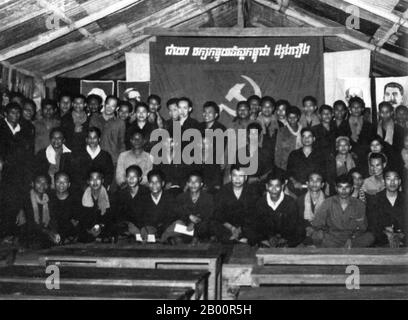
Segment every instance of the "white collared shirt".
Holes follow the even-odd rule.
[[[277,202],[273,202],[271,198],[269,193],[266,194],[266,199],[269,207],[271,207],[275,212],[276,210],[282,202],[284,198],[284,192],[281,192],[280,196]]]
[[[233,189],[233,192],[236,198],[236,199],[240,199],[241,193],[242,195],[243,188],[242,188],[238,190]]]
[[[155,204],[155,205],[159,205],[157,204],[159,203],[163,192],[161,192],[159,196],[156,198],[152,196],[154,195],[151,195],[151,197],[153,201]]]
[[[93,161],[98,155],[101,151],[101,149],[99,145],[98,145],[95,151],[94,151],[89,147],[91,146],[86,146],[86,150],[87,152],[90,156]]]
[[[397,195],[393,197],[392,197],[388,195],[386,196],[388,200],[392,206],[393,208],[395,205],[395,203],[397,199]]]
[[[16,134],[21,131],[21,127],[18,123],[14,129],[13,126],[8,122],[6,118],[5,117],[5,121],[10,129],[13,135],[17,135]]]
[[[56,165],[56,152],[52,146],[50,144],[46,149],[46,157],[49,163],[55,165]],[[64,145],[63,144],[63,149],[62,153],[71,153],[71,150],[69,149]]]
[[[179,120],[180,124],[180,126],[183,126],[184,122],[189,118],[187,117],[183,119],[181,119]]]

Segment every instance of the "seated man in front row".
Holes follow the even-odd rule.
[[[295,247],[304,240],[304,231],[303,224],[299,218],[296,202],[291,196],[284,194],[285,181],[282,175],[278,174],[269,174],[266,183],[266,194],[256,202],[256,210],[258,215],[257,220],[257,230],[258,242],[267,247]]]
[[[254,244],[256,239],[255,229],[256,225],[256,214],[255,207],[258,197],[255,188],[247,183],[248,178],[244,168],[235,164],[230,167],[230,178],[231,182],[222,187],[215,197],[215,206],[213,226],[214,235],[219,242],[226,243],[245,243]]]
[[[175,212],[175,200],[172,194],[165,190],[164,189],[166,177],[162,171],[158,170],[152,170],[147,174],[148,184],[150,192],[144,195],[141,200],[142,204],[142,216],[139,224],[141,233],[142,242],[158,242],[169,225],[177,219]]]
[[[327,198],[317,210],[314,219],[310,222],[314,230],[312,237],[317,245],[330,248],[341,247],[370,247],[374,241],[374,237],[371,233],[366,232],[367,228],[366,208],[364,203],[360,200],[351,197],[353,184],[350,177],[346,175],[342,175],[337,177],[335,182],[337,195]]]
[[[210,220],[212,217],[214,209],[214,201],[212,195],[203,190],[204,183],[202,173],[199,171],[193,171],[188,175],[187,186],[187,190],[177,196],[175,212],[178,218],[178,219],[168,227],[162,236],[162,242],[169,242],[173,244],[182,243],[190,243],[195,244],[200,241],[204,242],[209,240],[211,236],[210,231]]]
[[[395,170],[387,170],[384,175],[385,186],[385,190],[378,193],[373,197],[368,197],[368,216],[369,224],[375,236],[375,246],[383,246],[398,247],[407,243],[407,223],[408,209],[406,205],[403,192],[399,191],[401,184],[401,178]]]
[[[140,185],[143,174],[142,169],[136,165],[130,165],[126,170],[126,187],[117,191],[115,195],[114,207],[116,219],[116,232],[118,236],[131,237],[137,240],[141,241],[141,231],[140,231],[142,220],[142,214],[143,196],[149,193],[149,189],[147,187]]]

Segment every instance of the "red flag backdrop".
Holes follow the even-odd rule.
[[[221,122],[228,125],[234,116],[237,102],[254,94],[272,96],[276,99],[287,99],[294,105],[300,106],[302,98],[307,95],[313,95],[318,99],[319,103],[323,103],[324,93],[323,60],[323,47],[322,38],[318,37],[272,38],[218,38],[158,37],[157,42],[151,44],[151,92],[159,95],[165,100],[174,97],[189,96],[193,101],[194,105],[193,116],[201,121],[202,106],[205,101],[212,100],[221,105],[222,110],[220,118]],[[161,111],[166,118],[167,113],[164,107]]]

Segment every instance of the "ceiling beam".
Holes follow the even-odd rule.
[[[407,20],[406,20],[408,17],[408,10],[407,10],[402,14],[404,15],[400,18],[399,22],[394,23],[392,27],[385,33],[383,37],[376,42],[376,46],[380,48],[395,34],[397,33],[400,28]]]
[[[168,28],[145,28],[144,33],[145,35],[159,36],[193,37],[287,37],[310,36],[334,36],[346,33],[346,27],[276,27],[264,27],[256,28],[208,28],[186,29],[181,30]]]
[[[15,66],[6,61],[0,61],[0,65],[1,64],[9,69],[14,69],[20,73],[26,75],[26,76],[30,76],[37,79],[43,79],[43,75],[39,73],[29,71],[25,69],[18,67]]]
[[[109,6],[86,17],[75,22],[71,21],[72,20],[67,21],[68,25],[59,28],[55,30],[52,30],[46,33],[38,35],[1,51],[0,52],[0,61],[9,59],[13,57],[30,51],[65,35],[73,31],[81,28],[87,25],[114,13],[127,7],[135,4],[144,0],[122,0],[115,2]],[[56,8],[48,3],[49,8],[52,12],[56,12]],[[38,0],[45,6],[48,6],[45,0]]]
[[[151,37],[150,35],[144,35],[143,31],[146,27],[150,27],[159,25],[163,27],[171,27],[176,26],[186,21],[190,20],[226,3],[230,2],[232,0],[217,0],[205,5],[200,5],[196,2],[188,0],[182,0],[148,17],[145,23],[142,23],[143,27],[138,30],[134,30],[134,33],[141,35],[136,37],[131,40],[113,49],[106,51],[74,64],[62,68],[44,76],[45,79],[50,79],[60,74],[65,73],[71,70],[76,69],[101,59],[107,56],[122,52],[131,47]],[[188,5],[197,7],[188,14],[181,14],[175,18],[168,20],[166,18],[170,12],[181,9],[185,9]]]
[[[374,51],[404,63],[408,63],[408,58],[390,51],[380,48],[373,44],[360,40],[349,34],[348,29],[346,34],[342,34],[336,35],[341,38],[357,45],[361,47],[369,50]],[[289,7],[283,11],[288,16],[301,21],[309,25],[317,27],[327,27],[327,25],[316,19],[311,17],[306,14],[301,13],[290,7]],[[253,0],[253,1],[266,7],[270,8],[274,10],[281,10],[280,6],[268,1],[264,0]]]
[[[374,5],[371,5],[366,2],[359,0],[343,0],[350,5],[353,5],[373,14],[388,20],[394,23],[400,22],[399,21],[401,17],[398,15]],[[404,25],[407,21],[404,21],[403,24]]]
[[[15,19],[12,20],[8,23],[3,23],[0,27],[0,32],[6,30],[23,23],[27,21],[35,18],[47,12],[47,10],[43,8],[38,8],[37,10],[33,10],[33,8],[29,7],[31,8],[25,8],[23,9],[23,13],[19,13],[22,15]],[[9,6],[13,8],[5,8],[1,10],[3,11],[7,9],[11,11],[13,17],[14,13],[18,13],[16,12],[20,9],[14,8],[14,7],[18,5],[18,3],[14,3]],[[24,11],[27,10],[27,12]]]

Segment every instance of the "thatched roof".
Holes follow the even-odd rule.
[[[48,79],[59,76],[82,78],[95,76],[125,78],[125,52],[145,48],[147,42],[152,40],[152,34],[146,34],[145,29],[150,27],[173,28],[180,31],[202,28],[223,28],[244,27],[253,29],[271,27],[344,27],[349,15],[347,11],[351,4],[359,8],[360,16],[360,30],[348,30],[344,35],[325,36],[325,51],[340,51],[361,48],[367,48],[373,51],[373,63],[372,74],[376,76],[405,75],[408,70],[407,14],[408,0],[232,0],[36,0],[2,0],[0,4],[0,60],[5,65],[14,67],[22,73]],[[59,20],[59,27],[53,28],[55,20]]]

